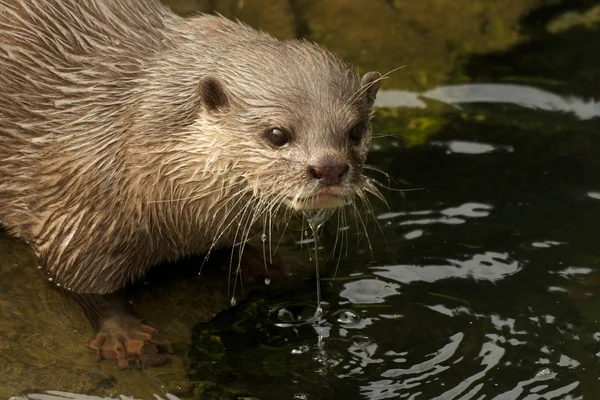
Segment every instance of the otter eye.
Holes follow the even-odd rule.
[[[362,139],[364,132],[364,126],[362,123],[358,123],[360,124],[355,125],[348,133],[349,138],[352,143],[356,145],[359,144]]]
[[[265,135],[270,144],[275,147],[282,147],[290,141],[290,134],[286,131],[282,129],[278,128],[274,128],[267,131]]]

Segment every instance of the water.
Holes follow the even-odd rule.
[[[242,359],[250,359],[255,368],[249,374],[247,365],[235,371],[247,379],[241,387],[261,398],[286,398],[283,392],[297,390],[310,398],[503,399],[543,399],[592,398],[598,389],[600,324],[597,293],[599,280],[596,223],[600,211],[598,170],[599,120],[566,113],[535,109],[519,104],[471,101],[466,96],[460,109],[449,109],[444,116],[445,127],[423,145],[397,150],[403,142],[389,137],[376,140],[372,162],[392,173],[394,179],[423,187],[418,191],[385,193],[391,210],[378,206],[377,218],[383,232],[373,243],[375,258],[371,258],[366,243],[352,243],[334,278],[325,281],[322,297],[328,304],[324,317],[328,322],[323,348],[326,357],[315,362],[317,334],[308,330],[288,334],[275,330],[248,347],[228,349],[232,367]],[[289,352],[284,377],[274,373],[274,348],[281,354]],[[281,392],[248,378],[258,370],[284,388]],[[361,319],[349,326],[343,318],[335,318],[347,308]],[[299,355],[292,351],[301,343],[313,348]],[[226,328],[220,331],[221,338],[239,337]],[[300,290],[292,298],[311,299]],[[259,346],[272,347],[261,354]],[[287,335],[283,345],[278,335]]]
[[[556,2],[546,7],[533,1],[507,2],[500,6],[482,3],[373,2],[371,7],[345,5],[343,14],[333,3],[322,2],[293,2],[297,19],[287,20],[271,9],[278,22],[273,29],[281,36],[301,33],[330,46],[363,68],[387,71],[405,63],[407,67],[392,74],[377,101],[373,147],[368,162],[390,174],[393,190],[381,189],[390,207],[373,198],[375,213],[368,221],[369,245],[359,222],[337,227],[335,214],[327,224],[317,246],[300,231],[289,230],[278,252],[305,268],[300,279],[282,289],[274,279],[229,310],[212,317],[230,304],[224,279],[173,279],[151,284],[136,297],[136,310],[163,329],[162,334],[174,342],[176,352],[168,366],[139,371],[119,371],[109,362],[96,363],[84,346],[92,334],[81,315],[35,280],[34,264],[24,247],[4,238],[0,306],[4,321],[0,330],[0,388],[16,396],[60,390],[113,398],[120,394],[143,398],[174,393],[180,398],[497,400],[596,399],[600,388],[600,249],[599,243],[600,209],[600,31],[593,2]],[[338,227],[349,235],[338,265],[336,256],[321,269],[320,303],[322,310],[315,319],[316,295],[313,267],[330,254]],[[264,17],[244,9],[240,12],[257,25]],[[22,269],[30,272],[22,289],[15,285]],[[387,179],[373,170],[367,175],[387,185]],[[377,13],[377,26],[360,25]],[[61,393],[48,398],[70,398]]]

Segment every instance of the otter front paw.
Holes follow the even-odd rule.
[[[96,351],[99,360],[105,359],[116,359],[119,369],[129,368],[133,364],[139,368],[163,364],[167,359],[166,354],[160,354],[161,349],[172,354],[173,349],[170,343],[164,339],[156,338],[157,329],[141,322],[136,318],[130,315],[120,315],[103,318],[100,328],[95,339],[90,341],[89,347]]]

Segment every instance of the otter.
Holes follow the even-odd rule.
[[[361,77],[358,72],[331,52],[309,41],[281,40],[219,16],[199,15],[189,18],[180,18],[158,0],[0,0],[0,224],[31,245],[48,280],[69,292],[107,295],[142,277],[155,264],[230,246],[295,212],[345,206],[375,191],[362,174],[371,139],[372,108],[382,75],[373,71]],[[98,337],[91,347],[117,358],[123,366],[147,344],[166,345],[154,337],[155,329],[130,319]]]

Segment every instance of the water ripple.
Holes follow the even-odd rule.
[[[481,254],[475,254],[470,258],[465,260],[447,259],[448,265],[411,265],[403,264],[399,265],[379,266],[372,267],[375,275],[406,284],[419,281],[432,282],[452,278],[468,278],[478,280],[482,280],[497,281],[517,273],[522,267],[521,263],[511,258],[508,253],[502,253],[489,251]]]

